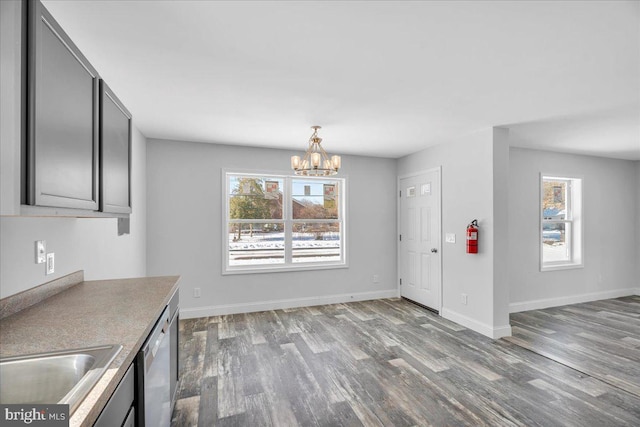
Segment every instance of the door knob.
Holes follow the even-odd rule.
[[[438,252],[437,248],[432,248],[431,251],[433,253],[437,253]]]

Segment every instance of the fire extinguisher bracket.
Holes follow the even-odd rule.
[[[466,252],[470,254],[478,254],[478,237],[479,233],[478,222],[476,218],[467,226],[466,233]]]

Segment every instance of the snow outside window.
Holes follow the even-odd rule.
[[[542,271],[582,267],[582,243],[583,239],[582,222],[582,179],[578,178],[554,176],[541,174],[541,198],[540,202],[541,208],[540,247],[541,267]]]
[[[225,274],[342,267],[346,266],[345,247],[345,222],[344,218],[345,180],[341,178],[319,178],[264,174],[225,172],[225,184],[224,199],[225,212],[223,229]]]

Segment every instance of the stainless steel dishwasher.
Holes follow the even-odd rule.
[[[170,368],[170,357],[171,353],[170,344],[171,340],[170,333],[170,309],[166,307],[155,326],[148,339],[137,356],[137,370],[139,403],[142,407],[138,411],[138,425],[152,427],[169,427],[171,419],[171,407],[170,384],[171,373]]]

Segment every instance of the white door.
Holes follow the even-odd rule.
[[[414,176],[404,177],[399,180],[400,190],[400,230],[399,255],[401,296],[438,311],[441,309],[441,233],[440,202],[441,196],[440,167]]]

